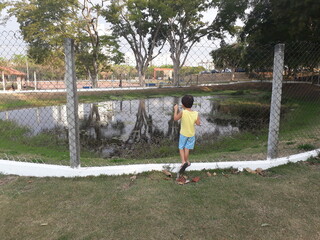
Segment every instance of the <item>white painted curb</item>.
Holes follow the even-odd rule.
[[[179,170],[180,163],[143,164],[97,167],[88,167],[72,168],[68,166],[64,166],[44,164],[12,161],[6,160],[0,160],[0,173],[7,175],[29,176],[36,177],[84,177],[88,176],[111,175],[134,174],[151,171],[161,171],[168,168],[175,173]],[[319,155],[320,149],[315,150],[286,157],[269,160],[243,161],[225,162],[214,162],[192,163],[187,170],[188,171],[208,169],[225,169],[230,168],[239,169],[250,168],[254,170],[261,167],[263,170],[292,162],[304,161],[311,157],[315,157]]]

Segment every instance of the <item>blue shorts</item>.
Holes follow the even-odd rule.
[[[183,136],[185,135],[180,134],[179,141],[179,149],[183,149],[185,148],[189,149],[193,149],[195,144],[195,136],[189,137]]]

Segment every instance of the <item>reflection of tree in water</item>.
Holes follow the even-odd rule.
[[[145,103],[145,99],[141,99],[139,102],[138,111],[136,115],[136,121],[134,127],[127,140],[126,143],[128,145],[141,142],[153,143],[155,142],[157,137],[163,136],[163,131],[161,131],[155,127],[153,125],[152,116],[147,114]]]
[[[81,134],[81,139],[86,145],[98,147],[106,142],[122,135],[125,127],[123,122],[119,120],[116,122],[109,124],[112,120],[113,115],[113,111],[107,111],[100,114],[98,104],[92,104],[91,109],[90,107],[90,112],[86,118],[80,120],[81,122],[80,126]],[[112,131],[112,134],[106,134],[110,132],[110,128],[117,131]]]
[[[172,110],[171,118],[168,122],[168,127],[167,138],[168,136],[170,140],[175,140],[177,139],[179,135],[180,125],[179,121],[174,121],[173,108],[173,107],[175,104],[179,104],[179,98],[177,97],[173,97],[173,101]]]

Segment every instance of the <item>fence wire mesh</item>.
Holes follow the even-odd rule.
[[[288,83],[283,86],[281,117],[279,142],[278,149],[279,156],[284,156],[288,155],[320,148],[320,102],[320,43],[301,42],[299,43],[287,44],[285,47],[285,58],[284,81]]]
[[[1,137],[0,158],[13,160],[70,165],[70,153],[78,146],[72,141],[77,141],[78,132],[70,130],[79,128],[79,138],[81,166],[98,166],[121,164],[168,162],[179,162],[178,143],[180,123],[173,120],[173,105],[178,104],[181,111],[181,97],[186,94],[192,94],[195,99],[192,109],[199,112],[202,125],[196,128],[196,145],[190,156],[190,161],[225,161],[258,160],[267,158],[269,124],[277,117],[270,116],[270,105],[272,97],[272,82],[274,70],[274,45],[248,46],[238,43],[229,44],[204,40],[194,46],[187,58],[185,66],[181,68],[176,83],[173,78],[173,69],[168,47],[164,47],[162,54],[155,58],[147,69],[142,83],[135,66],[136,64],[129,46],[123,43],[120,49],[123,55],[123,62],[119,64],[109,63],[107,70],[98,71],[97,77],[87,72],[80,60],[76,49],[74,58],[75,64],[73,77],[67,74],[63,53],[57,53],[47,62],[38,63],[28,57],[28,48],[16,32],[2,32],[0,40],[0,56],[1,88],[0,121]],[[280,111],[275,112],[280,119],[279,139],[272,141],[277,157],[319,148],[319,102],[319,45],[307,43],[298,43],[285,46],[284,65],[278,70],[283,78],[279,100],[281,104]],[[74,85],[75,91],[68,101],[75,100],[75,110],[68,106],[66,88],[70,79],[76,79]],[[75,122],[70,121],[70,110],[75,118]]]

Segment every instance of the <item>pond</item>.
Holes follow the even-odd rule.
[[[110,101],[86,104],[79,104],[80,133],[81,145],[86,148],[97,153],[103,157],[107,157],[118,156],[131,153],[137,144],[140,144],[140,152],[147,149],[146,145],[154,145],[159,147],[163,144],[176,145],[179,132],[179,123],[173,121],[173,106],[178,103],[181,108],[180,98],[176,97],[164,97],[160,98],[155,98],[135,100],[126,100]],[[220,137],[234,134],[242,131],[243,122],[239,116],[234,116],[231,112],[231,108],[221,107],[218,101],[219,97],[207,96],[195,97],[193,109],[199,112],[201,119],[201,126],[196,126],[196,136],[199,142]],[[30,135],[36,135],[45,132],[58,133],[66,136],[67,130],[66,105],[56,106],[22,109],[3,112],[0,113],[0,119],[13,121],[20,125],[30,129]]]

